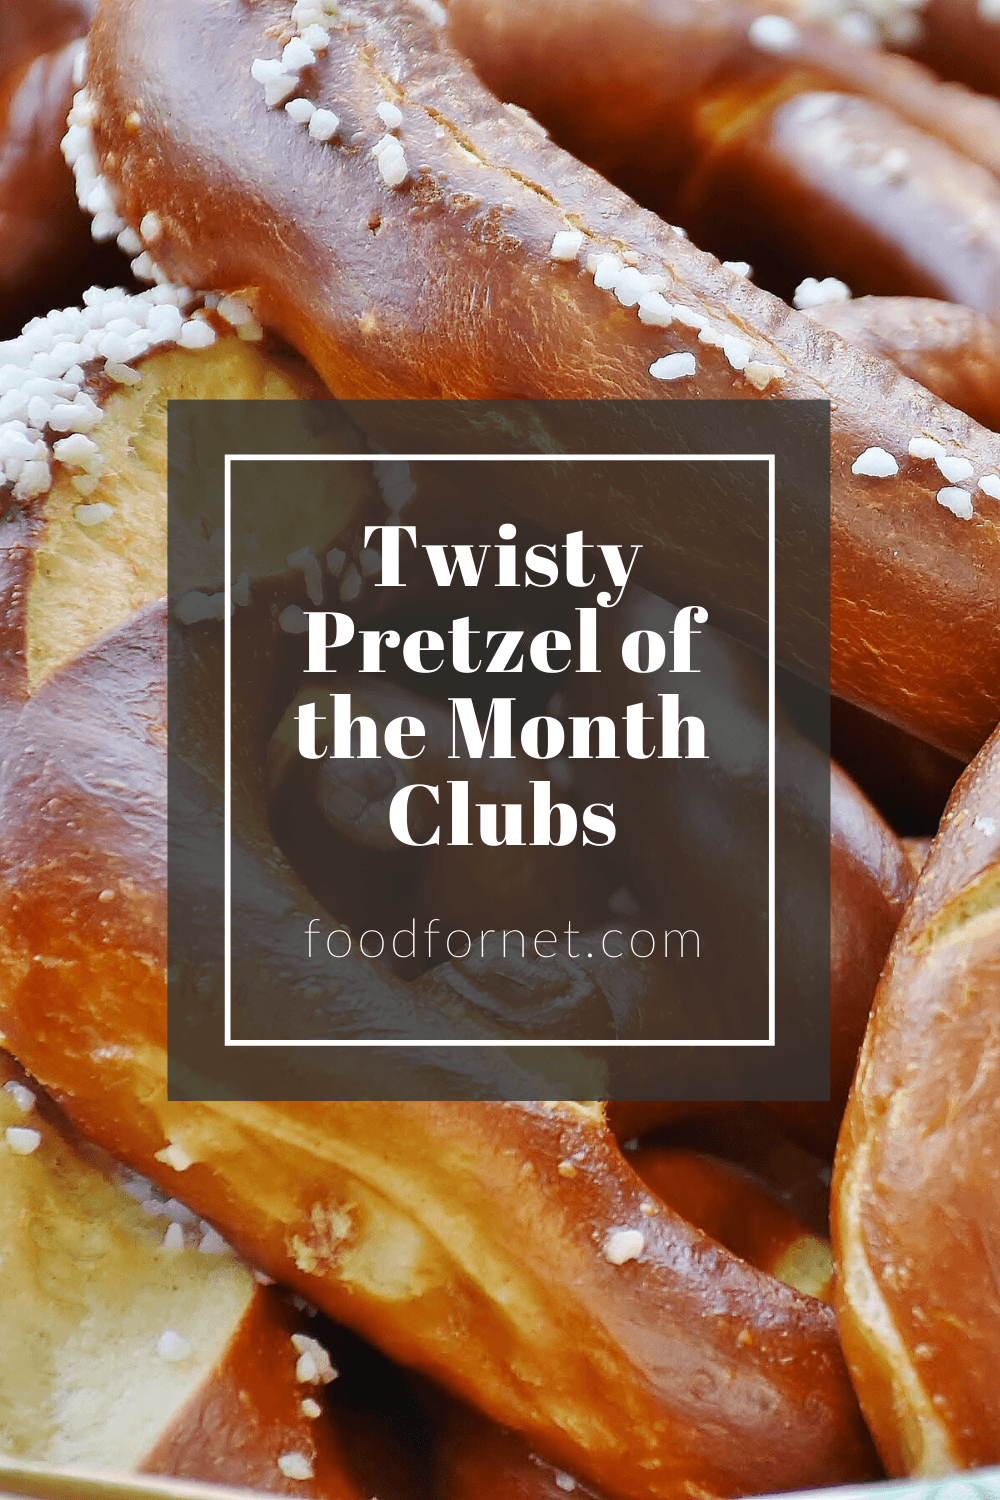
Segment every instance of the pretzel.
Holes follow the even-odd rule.
[[[276,1289],[260,1285],[214,1232],[183,1207],[82,1143],[52,1108],[27,1087],[23,1075],[0,1054],[0,1171],[5,1209],[2,1241],[9,1355],[0,1378],[5,1453],[56,1463],[183,1476],[335,1500],[361,1500],[332,1423],[316,1398],[336,1375],[322,1347]]]
[[[72,97],[82,75],[82,41],[93,11],[91,0],[43,0],[29,7],[7,0],[0,8],[3,53],[0,63],[0,232],[5,249],[0,274],[0,338],[15,334],[31,312],[78,297],[90,278],[120,274],[123,263],[107,251],[95,250],[87,221],[76,206],[72,177],[58,151]]]
[[[629,1154],[629,1161],[653,1193],[743,1258],[809,1293],[827,1298],[832,1268],[828,1242],[766,1191],[761,1181],[745,1170],[697,1152],[653,1146]],[[520,1500],[559,1500],[561,1491],[592,1496],[595,1492],[575,1475],[561,1470],[532,1451],[518,1434],[500,1428],[462,1404],[436,1399],[431,1406],[438,1423],[436,1495],[442,1500],[471,1500],[475,1496],[516,1496]]]
[[[48,568],[14,558],[26,600],[27,640],[8,637],[9,655],[29,663],[27,696],[4,732],[0,789],[4,818],[0,1011],[9,1046],[91,1138],[186,1201],[258,1264],[407,1363],[432,1375],[613,1495],[667,1496],[683,1481],[718,1494],[870,1474],[873,1460],[840,1360],[833,1318],[818,1303],[755,1273],[650,1199],[619,1153],[597,1106],[472,1104],[170,1104],[165,1097],[166,1044],[163,999],[163,749],[157,718],[164,688],[164,606],[118,595],[117,576],[132,570],[115,552],[102,557],[104,596],[126,617],[92,643],[52,624],[81,593],[64,579],[37,593]],[[95,494],[115,496],[115,514],[101,524],[134,525],[163,479],[156,443],[147,443],[145,471],[127,459],[132,421],[148,421],[149,398],[215,361],[266,367],[267,355],[229,335],[205,350],[152,353],[138,366],[142,381],[110,395],[100,429],[105,471]],[[432,985],[467,1025],[475,1025],[477,988],[497,1008],[505,978],[486,964],[451,986],[443,969],[410,986],[358,964],[324,996],[331,1015],[354,1016],[354,988],[363,982],[364,1024],[404,1030],[422,986]],[[303,581],[283,571],[273,583],[257,578],[234,633],[234,651],[250,650],[256,665],[246,699],[234,703],[256,744],[285,637],[275,622]],[[263,776],[250,768],[235,795],[260,807],[261,828],[241,824],[241,845],[257,860],[269,909],[311,909],[263,827]],[[201,727],[221,633],[186,608],[186,687]],[[210,818],[218,801],[210,742],[198,752],[184,795],[203,797]],[[61,471],[34,514],[48,517],[51,569],[68,476]],[[720,1270],[728,1286],[727,1307],[707,1329],[695,1312]],[[100,785],[128,783],[136,793],[124,804],[90,795],[96,753]],[[270,925],[246,963],[273,965],[283,939]],[[617,1433],[621,1421],[633,1428],[636,1443],[624,1460]],[[32,767],[58,743],[58,762],[39,780]],[[667,1349],[683,1378],[663,1384],[660,1372]],[[66,871],[82,875],[67,903]],[[580,976],[600,995],[598,971]],[[644,1327],[655,1306],[659,1331]]]
[[[975,0],[929,0],[919,8],[913,37],[900,37],[900,45],[944,77],[956,80],[983,93],[995,96],[1000,92],[1000,28],[990,7]]]
[[[252,25],[236,25],[234,8],[171,7],[170,17],[140,0],[104,6],[92,36],[93,151],[78,134],[70,150],[107,175],[122,218],[154,235],[146,254],[176,278],[226,291],[247,290],[259,316],[299,347],[335,393],[342,396],[827,397],[833,399],[834,688],[961,754],[976,750],[997,716],[996,532],[990,495],[970,488],[956,498],[933,459],[910,457],[937,441],[993,488],[996,439],[881,366],[863,361],[631,204],[485,93],[420,12],[373,11],[361,25],[335,25],[317,64],[296,78],[306,105],[344,114],[344,137],[319,142],[281,108],[267,109],[264,85],[250,76],[255,58],[280,69],[279,43],[265,34],[269,23],[288,29],[288,12],[275,4],[255,10]],[[932,661],[914,650],[932,594],[939,647]],[[191,105],[190,59],[211,58],[212,81]],[[585,490],[573,499],[580,525],[597,516],[603,497]],[[643,515],[619,517],[623,536],[652,543]],[[891,482],[858,472],[883,465],[900,471]],[[653,297],[641,317],[625,305],[636,294]],[[887,504],[896,516],[890,548],[882,518]],[[978,640],[975,661],[961,647],[971,630]],[[210,226],[199,206],[208,196],[215,207]],[[669,595],[669,580],[651,574],[649,581]],[[945,502],[973,515],[960,524]],[[465,308],[456,339],[455,307]],[[891,597],[891,612],[870,605]]]
[[[461,0],[449,9],[450,31],[492,89],[529,107],[561,143],[669,219],[679,219],[699,245],[747,258],[786,294],[810,271],[844,278],[855,291],[946,297],[995,313],[997,306],[997,105],[968,95],[957,109],[953,90],[912,64],[856,45],[791,8],[728,1],[705,8],[685,0],[654,4],[625,0],[604,8],[594,1],[573,9],[541,4],[520,6],[500,0]],[[561,65],[556,78],[544,63],[559,38]],[[970,127],[975,118],[988,138],[983,142]]]
[[[799,1335],[808,1330],[807,1352],[792,1374],[779,1378],[767,1362],[767,1331],[759,1330],[765,1347],[735,1374],[736,1401],[755,1378],[770,1382],[767,1399],[779,1399],[779,1413],[800,1402],[802,1369],[811,1363],[820,1367],[820,1399],[829,1402],[825,1411],[812,1410],[807,1422],[786,1433],[777,1416],[767,1428],[754,1421],[752,1433],[717,1438],[715,1424],[728,1415],[725,1401],[710,1413],[710,1432],[683,1412],[670,1409],[672,1454],[659,1451],[658,1425],[664,1420],[662,1403],[651,1400],[641,1367],[635,1392],[637,1351],[626,1345],[610,1351],[619,1362],[610,1375],[588,1363],[587,1348],[605,1336],[595,1332],[596,1315],[585,1300],[592,1296],[641,1321],[650,1304],[677,1293],[668,1270],[674,1246],[698,1260],[707,1253],[696,1233],[663,1214],[643,1214],[644,1200],[592,1113],[571,1107],[509,1109],[460,1106],[449,1115],[441,1108],[366,1105],[207,1107],[184,1114],[156,1105],[163,1078],[162,1032],[151,985],[138,983],[139,1014],[129,1019],[111,1012],[84,1019],[58,978],[40,985],[30,972],[26,946],[14,953],[5,955],[12,994],[4,999],[4,1022],[29,1065],[62,1093],[87,1130],[174,1186],[184,1156],[196,1157],[183,1171],[184,1192],[247,1248],[264,1248],[266,1265],[366,1330],[400,1357],[440,1376],[446,1364],[451,1387],[482,1401],[498,1420],[516,1423],[559,1462],[620,1494],[669,1494],[672,1483],[700,1484],[714,1494],[738,1486],[806,1483],[865,1474],[870,1462],[837,1365],[832,1327],[815,1308],[767,1288],[762,1324],[779,1308]],[[137,726],[131,700],[121,697],[122,686],[155,693],[163,687],[154,662],[161,649],[163,612],[148,604],[143,613],[97,646],[90,645],[89,622],[69,644],[74,655],[60,666],[59,658],[50,654],[27,683],[16,667],[23,661],[23,637],[7,640],[6,712],[16,696],[35,688],[30,704],[20,713],[8,760],[4,807],[15,814],[15,827],[27,828],[26,813],[39,816],[60,856],[84,850],[84,839],[63,841],[47,808],[60,789],[46,786],[44,808],[37,800],[43,793],[13,771],[17,753],[32,743],[64,745],[69,722],[92,711],[94,698],[116,712],[121,741],[114,751],[124,766],[141,755],[154,785],[156,753]],[[484,1184],[500,1183],[504,1208],[520,1224],[564,1226],[548,1218],[563,1183],[575,1180],[558,1169],[562,1161],[584,1178],[570,1193],[571,1211],[582,1224],[568,1240],[555,1240],[568,1268],[586,1265],[587,1277],[577,1281],[576,1301],[568,1305],[538,1300],[521,1308],[538,1307],[548,1315],[542,1349],[515,1344],[519,1375],[527,1367],[547,1398],[528,1407],[506,1361],[496,1356],[508,1327],[496,1314],[498,1291],[506,1268],[518,1288],[526,1287],[530,1270],[536,1286],[549,1281],[553,1260],[551,1244],[531,1248],[527,1269],[509,1259],[509,1247],[497,1237],[495,1208],[483,1215]],[[456,1295],[456,1282],[468,1293],[464,1308],[473,1327],[442,1329],[440,1317],[421,1307],[409,1327],[400,1327],[398,1299],[359,1284],[359,1268],[367,1274],[378,1244],[416,1253],[418,1268],[428,1268],[432,1298]],[[352,369],[349,348],[343,388],[351,390],[350,380],[385,379],[386,366],[410,359],[405,375],[420,389],[416,362],[405,350],[388,350],[370,328],[351,332],[345,315],[337,355],[345,344],[367,342],[375,359],[375,377],[363,374],[359,354]],[[120,947],[121,968],[141,980],[143,945],[155,936],[156,887],[153,881],[141,894],[152,917],[144,932],[136,919],[142,900],[118,929],[111,919],[104,929],[125,938]],[[896,714],[938,738],[969,747],[988,710],[980,701],[978,715],[966,714],[957,730],[953,703],[936,716],[898,709]],[[625,1418],[643,1433],[645,1461],[661,1460],[667,1472],[643,1470],[641,1457],[632,1458],[623,1470],[619,1451],[605,1427],[609,1411],[621,1410],[623,1384],[632,1407]],[[96,1044],[122,1047],[122,1022],[139,1055],[129,1060],[120,1059],[102,1080],[85,1074],[78,1057]],[[733,285],[692,253],[686,264],[718,300],[696,305],[711,305],[714,317],[729,318],[726,303]],[[24,492],[23,471],[11,486],[23,488],[13,507],[15,525],[36,531],[52,502]],[[443,1178],[442,1163],[471,1150],[478,1181],[463,1198]],[[613,305],[614,328],[597,319],[598,331],[616,355],[648,336],[629,327]],[[42,935],[44,890],[38,884],[17,909],[28,936]],[[337,1224],[311,1212],[316,1205],[343,1211],[354,1202],[357,1187],[369,1221],[350,1215],[342,1239],[336,1239]],[[736,1270],[713,1250],[707,1254],[727,1284],[758,1295],[763,1283]],[[388,1197],[398,1201],[413,1190],[434,1211],[422,1222],[385,1207]],[[397,189],[389,185],[396,153],[384,145],[377,160],[388,203],[394,208]],[[248,1160],[248,1150],[263,1152],[274,1165],[275,1198],[259,1203],[260,1180],[271,1177],[259,1160]],[[737,292],[770,328],[778,310],[750,289]],[[147,811],[136,815],[124,838],[132,853],[141,848],[140,825],[155,828],[155,817]],[[514,1169],[543,1162],[545,1181],[534,1186],[513,1175]],[[535,237],[540,252],[518,285],[528,284],[540,264],[548,271],[543,235]],[[850,374],[858,366],[832,342],[821,347]],[[380,992],[391,1014],[402,987],[388,979]],[[390,1169],[384,1162],[386,1142],[396,1146],[402,1136],[408,1143]],[[943,411],[918,394],[908,396],[908,411]],[[21,557],[8,598],[26,587],[27,577]],[[483,1302],[493,1318],[494,1341],[482,1339]],[[314,330],[297,327],[290,312],[288,326],[302,342],[314,340]],[[844,478],[841,494],[857,496],[865,482]],[[669,1328],[670,1337],[691,1337],[690,1319]],[[554,358],[542,343],[539,364],[554,376]],[[793,317],[787,325],[791,342],[808,338]],[[987,440],[969,424],[956,429],[982,445]],[[580,1422],[567,1421],[559,1399],[571,1402]],[[912,390],[879,373],[886,391]],[[637,1234],[643,1242],[636,1264],[627,1257]],[[339,367],[329,346],[326,370],[330,380]],[[381,1214],[386,1238],[375,1240],[374,1225]],[[458,1247],[449,1238],[458,1223],[465,1230]],[[863,701],[883,703],[884,694],[860,693]],[[218,333],[217,317],[195,317]],[[584,299],[600,288],[583,279]],[[194,267],[200,251],[191,248],[187,265]],[[485,990],[495,982],[487,972],[480,977]],[[502,1258],[499,1281],[496,1263],[486,1263],[489,1256]],[[580,1427],[588,1423],[598,1429],[580,1437]],[[158,211],[146,204],[140,222]],[[237,267],[232,289],[244,287]],[[125,613],[118,601],[110,623]],[[262,310],[269,305],[264,295],[253,303]],[[924,485],[924,498],[933,500],[933,486]],[[443,1225],[448,1225],[445,1251],[441,1247]],[[169,224],[155,239],[174,233]],[[3,926],[13,928],[8,907]],[[651,244],[660,231],[647,228]],[[641,1226],[647,1218],[656,1226],[648,1231]],[[72,940],[64,930],[56,944]],[[50,933],[43,941],[47,952],[53,940]],[[613,1378],[616,1372],[627,1372],[628,1380]],[[299,1188],[304,1197],[288,1202]],[[42,1036],[32,1033],[41,1020]],[[50,464],[36,457],[24,462]],[[24,838],[18,856],[25,857]],[[751,1345],[759,1333],[754,1324]],[[696,1358],[707,1358],[701,1346]],[[941,733],[942,716],[949,728]],[[567,1346],[575,1358],[567,1362]]]
[[[904,373],[979,422],[996,430],[1000,425],[1000,329],[994,322],[959,304],[915,298],[865,297],[848,301],[827,302],[806,309],[808,317],[839,334],[850,343],[892,363]]]
[[[831,1157],[874,995],[888,949],[912,890],[913,872],[900,841],[845,774],[831,762],[831,1072],[829,1104],[774,1103],[768,1107],[785,1128],[809,1149]]]
[[[644,1182],[661,1199],[743,1259],[805,1293],[830,1302],[833,1266],[828,1243],[767,1191],[752,1175],[719,1159],[689,1150],[649,1145],[631,1154],[629,1160]]]
[[[1000,738],[993,736],[956,787],[889,957],[843,1124],[833,1187],[832,1237],[840,1270],[838,1304],[845,1347],[863,1405],[890,1473],[928,1474],[998,1461],[1000,1449],[991,1376],[999,1319],[994,1250],[998,1173],[995,1155],[997,1096],[998,888],[1000,841],[997,796],[1000,779]]]
[[[811,890],[817,910],[826,899],[827,874],[819,868],[814,853],[825,846],[829,825],[831,1079],[829,1104],[775,1104],[774,1113],[812,1150],[831,1156],[872,1000],[889,945],[912,887],[912,874],[895,834],[845,773],[831,765],[829,810],[814,806],[818,752],[780,711],[777,718],[776,814],[779,827],[788,831],[781,857],[798,872],[778,919],[789,940],[782,947],[781,974],[791,993],[801,997],[815,984],[814,944],[806,936]],[[742,733],[717,744],[710,773],[715,805],[726,810],[725,827],[745,831],[748,845],[720,851],[710,830],[690,849],[680,877],[661,856],[693,790],[703,786],[705,767],[697,767],[697,781],[686,766],[674,767],[670,776],[644,777],[641,796],[629,800],[621,831],[629,841],[631,882],[642,904],[653,911],[672,910],[691,892],[695,910],[715,906],[726,912],[727,930],[733,935],[730,988],[740,993],[739,971],[746,951],[763,937],[752,925],[757,908],[746,883],[754,819],[766,818],[768,718],[765,686],[753,654],[707,628],[702,633],[703,660],[714,667],[688,689],[686,704],[708,722],[718,697],[717,682],[727,682],[729,714],[738,706]],[[622,711],[625,697],[640,695],[649,711],[656,711],[658,693],[670,689],[666,671],[645,676],[640,684],[602,685],[599,695],[576,685],[566,690],[574,712]],[[669,629],[670,607],[634,589],[618,608],[611,630],[616,642],[634,629]],[[627,1137],[678,1117],[681,1107],[671,1103],[659,1106],[616,1105],[612,1117]],[[620,770],[612,765],[606,786],[598,780],[596,794],[612,800],[643,775],[643,767]]]

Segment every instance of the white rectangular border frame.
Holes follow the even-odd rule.
[[[751,1039],[662,1039],[642,1040],[561,1038],[557,1039],[304,1039],[235,1039],[231,1033],[231,854],[232,818],[231,795],[231,680],[232,610],[224,610],[224,938],[224,1003],[226,1047],[520,1047],[775,1047],[775,763],[775,454],[767,454],[394,454],[225,454],[224,511],[224,594],[231,600],[232,578],[231,547],[231,488],[232,464],[240,462],[327,462],[392,461],[417,463],[422,461],[501,462],[764,462],[768,468],[768,1037]]]

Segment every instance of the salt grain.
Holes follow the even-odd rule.
[[[957,517],[964,520],[971,519],[974,513],[974,509],[970,495],[966,491],[952,487],[945,487],[938,491],[936,497],[937,502]]]
[[[9,1095],[15,1102],[22,1114],[28,1114],[35,1105],[35,1096],[31,1089],[17,1081],[11,1080],[3,1084],[3,1091]]]
[[[323,142],[331,141],[336,135],[339,129],[339,117],[332,111],[325,109],[315,109],[309,120],[309,134],[311,138]]]
[[[403,118],[402,113],[397,105],[389,101],[383,101],[376,106],[376,111],[387,131],[394,131],[399,129],[402,124]]]
[[[303,97],[297,97],[288,101],[284,106],[285,111],[297,124],[308,124],[317,107],[309,100]]]
[[[605,1239],[603,1251],[605,1258],[612,1264],[618,1266],[639,1258],[645,1247],[645,1237],[640,1231],[623,1227],[617,1227],[610,1230]]]
[[[851,301],[851,291],[844,282],[834,277],[828,277],[822,280],[810,277],[804,279],[797,287],[793,296],[793,306],[801,311],[816,306]]]
[[[182,1172],[194,1165],[194,1159],[180,1144],[173,1142],[154,1153],[155,1159],[167,1165],[178,1172]]]
[[[207,348],[216,343],[216,333],[209,323],[202,319],[191,319],[182,324],[177,340],[181,347],[192,350]]]
[[[899,471],[899,465],[895,458],[883,448],[873,447],[865,450],[854,462],[851,467],[851,472],[861,476],[881,478],[895,476]]]
[[[697,369],[695,357],[691,352],[681,352],[665,356],[654,362],[649,368],[649,374],[655,379],[663,381],[670,381],[693,376]]]
[[[299,1452],[288,1452],[280,1455],[277,1460],[277,1466],[285,1477],[296,1480],[304,1481],[312,1478],[314,1473],[312,1464],[306,1455]]]
[[[962,481],[971,477],[974,471],[974,465],[967,459],[959,456],[935,455],[935,462],[943,476],[952,484]]]
[[[932,460],[945,455],[946,450],[939,442],[922,435],[909,440],[907,453],[911,457],[918,460]]]
[[[74,517],[80,525],[90,528],[103,524],[113,519],[115,515],[115,508],[104,502],[96,502],[94,503],[79,503],[74,508]]]
[[[554,235],[549,251],[549,257],[554,261],[568,263],[575,261],[582,247],[584,236],[581,230],[561,230]]]
[[[191,1351],[191,1345],[185,1337],[173,1330],[165,1330],[157,1340],[156,1351],[159,1357],[169,1362],[180,1362],[186,1359]]]
[[[771,53],[784,54],[793,49],[798,42],[799,34],[794,24],[784,16],[776,15],[763,15],[755,18],[748,30],[748,37],[752,45],[761,50]]]

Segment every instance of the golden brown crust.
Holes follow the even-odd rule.
[[[94,7],[91,0],[45,0],[29,7],[7,0],[0,8],[3,53],[0,59],[0,235],[4,248],[0,274],[0,339],[14,336],[30,315],[75,299],[89,282],[119,279],[127,266],[114,248],[99,248],[92,242],[89,223],[76,204],[72,176],[61,155],[59,145],[74,90],[73,73]]]
[[[649,1188],[684,1217],[746,1261],[803,1292],[827,1302],[831,1301],[832,1261],[828,1242],[816,1235],[809,1226],[768,1192],[763,1182],[742,1169],[720,1159],[681,1148],[649,1146],[630,1154],[629,1162]]]
[[[165,988],[165,604],[157,600],[51,670],[21,706],[0,746],[2,1026],[12,1048],[87,1134],[185,1199],[261,1266],[388,1350],[523,1432],[551,1457],[625,1497],[669,1497],[694,1482],[710,1495],[865,1476],[874,1461],[841,1361],[835,1325],[828,1311],[744,1266],[650,1199],[624,1162],[597,1106],[411,1103],[188,1104],[167,1102]],[[237,854],[259,866],[261,912],[246,962],[292,993],[301,976],[274,913],[310,906],[275,850],[264,816],[263,758],[275,716],[272,699],[285,652],[273,619],[293,588],[283,575],[257,583],[233,633],[237,682],[242,651],[255,663],[233,708],[251,751],[236,764]],[[204,731],[206,705],[218,701],[221,631],[172,621],[187,659],[175,732],[187,761],[182,789],[210,819],[218,816],[217,745]],[[414,994],[395,978],[359,961],[321,996],[328,1022],[408,1035]],[[443,970],[424,978],[467,1025],[476,1026],[476,993],[502,997],[502,980],[485,968],[454,985]],[[636,1435],[627,1456],[620,1451],[623,1425]],[[706,1298],[715,1298],[713,1319],[701,1317]],[[21,588],[32,581],[23,553]],[[585,976],[600,999],[600,975]]]
[[[603,1500],[595,1489],[534,1453],[520,1435],[495,1424],[468,1407],[455,1402],[435,1405],[437,1424],[433,1500],[559,1500],[569,1491],[586,1500]]]
[[[617,0],[611,5],[516,4],[511,0],[459,0],[449,8],[451,32],[493,90],[528,106],[566,147],[662,215],[685,225],[696,242],[722,255],[748,259],[788,296],[802,276],[835,274],[857,290],[953,297],[993,312],[997,307],[1000,210],[995,150],[971,128],[974,118],[995,141],[999,119],[994,102],[961,97],[915,65],[853,44],[803,16],[801,7],[729,0],[706,7],[683,0]],[[558,46],[560,69],[547,65]]]
[[[259,1287],[253,1307],[236,1331],[224,1360],[140,1465],[140,1472],[194,1479],[276,1493],[313,1497],[317,1500],[362,1500],[366,1493],[352,1469],[325,1402],[322,1383],[297,1381],[296,1370],[300,1355],[292,1337],[310,1337],[308,1319],[293,1314],[280,1293]],[[303,1410],[304,1399],[320,1406],[320,1415],[312,1416]],[[286,1474],[290,1454],[305,1461]]]
[[[999,1183],[995,1151],[1000,1090],[997,1018],[1000,993],[1000,827],[997,790],[1000,783],[1000,740],[995,735],[958,784],[889,957],[844,1122],[833,1188],[833,1236],[841,1272],[839,1307],[846,1352],[864,1408],[890,1472],[929,1474],[1000,1459],[995,1386],[1000,1317],[995,1240]]]
[[[996,440],[879,363],[858,356],[686,243],[499,108],[416,14],[371,8],[361,29],[332,32],[330,54],[317,71],[316,102],[348,113],[343,130],[358,143],[320,148],[280,110],[269,112],[248,70],[267,45],[266,24],[285,15],[278,6],[258,8],[238,22],[233,6],[160,9],[141,0],[108,1],[94,31],[93,83],[100,113],[96,134],[104,169],[121,189],[123,212],[135,222],[153,208],[166,228],[154,251],[170,272],[223,288],[254,287],[258,310],[306,353],[336,393],[346,395],[753,397],[758,394],[718,349],[699,343],[683,324],[653,331],[596,286],[585,268],[555,264],[548,255],[555,233],[579,223],[590,249],[634,253],[640,270],[665,276],[664,297],[697,310],[723,333],[736,333],[782,373],[767,393],[833,400],[834,688],[957,750],[975,750],[996,717],[998,533],[991,502],[982,496],[970,521],[960,523],[935,503],[941,477],[934,467],[906,456],[909,439],[926,431],[969,457],[976,474],[993,471]],[[381,129],[375,109],[387,90],[401,97],[411,179],[401,190],[384,186],[370,155]],[[696,349],[697,378],[665,386],[647,373],[657,357]],[[873,445],[894,453],[902,471],[891,483],[852,474],[853,462]],[[145,125],[136,135],[122,125],[141,98]],[[937,619],[934,659],[924,649],[927,611]],[[960,645],[971,630],[979,643],[974,663]],[[209,227],[199,205],[206,192],[216,209]],[[200,57],[212,75],[211,87],[198,82]],[[644,519],[624,517],[641,541]]]
[[[773,1103],[766,1107],[796,1141],[827,1159],[832,1158],[843,1112],[875,992],[890,944],[913,887],[914,873],[898,838],[864,795],[837,765],[831,762],[831,843],[830,866],[831,916],[831,1066],[829,1103]]]
[[[864,297],[845,302],[824,304],[808,310],[808,316],[855,345],[896,365],[903,373],[994,431],[1000,426],[1000,328],[994,321],[958,303],[906,297]]]
[[[955,80],[984,94],[996,96],[1000,93],[1000,24],[978,0],[928,0],[919,10],[919,29],[916,41],[905,50],[942,76]]]
[[[292,1338],[304,1334],[308,1322],[277,1289],[260,1286],[220,1240],[211,1254],[198,1252],[207,1226],[85,1142],[6,1054],[0,1053],[0,1179],[5,1210],[2,1237],[9,1358],[0,1377],[4,1451],[25,1460],[181,1476],[333,1500],[361,1500],[329,1412],[309,1417],[301,1407],[304,1394],[322,1395],[321,1383],[296,1380],[299,1353]],[[285,1475],[278,1460],[289,1452],[300,1455],[313,1477]]]

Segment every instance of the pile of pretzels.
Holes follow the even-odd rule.
[[[974,0],[477,0],[97,0],[52,0],[32,13],[0,4],[0,320],[0,726],[0,1250],[17,1339],[0,1380],[0,1477],[32,1464],[169,1474],[336,1500],[560,1500],[710,1500],[1000,1464],[1000,292],[1000,21]],[[191,827],[218,825],[223,774],[211,717],[219,706],[225,612],[243,665],[238,849],[260,900],[233,982],[286,997],[303,1027],[354,1025],[405,1040],[419,1007],[479,1036],[615,1035],[625,992],[640,1010],[666,982],[656,965],[506,963],[492,954],[409,968],[353,956],[318,988],[287,939],[292,917],[352,928],[373,888],[458,924],[526,920],[547,881],[523,847],[446,866],[425,850],[404,867],[386,834],[386,798],[409,774],[401,757],[367,780],[338,768],[307,773],[288,752],[304,608],[379,610],[366,531],[391,517],[496,536],[497,509],[416,488],[384,425],[360,430],[366,399],[829,401],[831,410],[831,1096],[829,1104],[434,1100],[456,1086],[429,1064],[421,1100],[249,1101],[167,1099],[167,643],[185,667],[170,726]],[[367,455],[330,506],[304,484],[291,556],[261,507],[252,555],[227,599],[218,542],[196,507],[183,523],[182,588],[167,595],[167,402],[187,398],[284,401],[291,431],[306,400],[328,402],[327,445]],[[612,912],[655,909],[666,889],[661,851],[683,780],[625,830],[631,891],[608,891],[565,849],[557,898],[596,925]],[[744,808],[768,749],[767,697],[755,652],[720,636],[713,647],[741,706],[750,766],[713,768],[719,809]],[[672,588],[655,511],[622,503],[613,528],[651,559],[620,628],[667,630]],[[442,705],[393,682],[349,685],[373,719],[419,714],[443,765]],[[779,786],[804,864],[828,825],[791,784]],[[524,535],[567,529],[549,488],[523,486]],[[531,771],[478,765],[477,795],[519,797]],[[792,766],[821,755],[791,711],[777,725]],[[508,1100],[538,1094],[528,1048],[509,1064]],[[601,531],[603,495],[580,485],[573,524]],[[600,1079],[582,1068],[575,1092],[600,1094]],[[693,884],[717,874],[708,842]],[[192,467],[218,439],[194,435]]]

